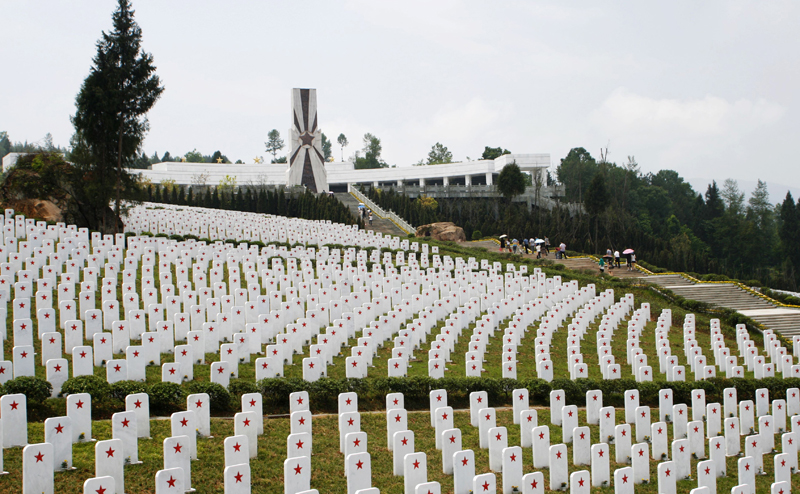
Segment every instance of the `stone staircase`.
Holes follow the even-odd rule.
[[[640,280],[664,287],[685,298],[708,303],[712,305],[733,309],[751,318],[760,323],[765,327],[788,337],[800,334],[800,309],[781,307],[744,290],[732,283],[696,283],[675,273],[674,275],[661,275],[639,276]]]
[[[365,219],[365,227],[367,230],[371,230],[382,233],[384,236],[389,235],[403,237],[408,236],[396,225],[391,220],[380,218],[377,215],[373,214],[373,223],[371,227]],[[354,217],[359,217],[358,200],[349,193],[334,193],[334,195],[339,201],[349,208]]]

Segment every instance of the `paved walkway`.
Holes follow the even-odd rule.
[[[389,235],[402,237],[406,237],[408,235],[394,223],[391,220],[379,218],[378,216],[373,214],[373,224],[370,226],[368,221],[365,220],[365,227],[367,230],[371,230],[382,233],[384,236]],[[351,213],[357,218],[359,214],[358,207],[359,203],[357,199],[348,193],[335,193],[334,196],[341,202],[350,209]]]

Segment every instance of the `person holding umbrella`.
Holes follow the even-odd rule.
[[[634,262],[633,259],[634,250],[632,249],[625,249],[622,254],[626,256],[626,259],[628,267],[628,271],[629,271],[633,270],[632,263]]]
[[[499,237],[500,245],[500,251],[503,252],[505,248],[507,235],[504,234]]]

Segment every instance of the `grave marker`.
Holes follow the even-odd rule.
[[[189,438],[186,436],[174,436],[163,439],[163,462],[164,470],[177,470],[180,472],[180,478],[184,490],[188,491],[192,490],[191,483],[191,465],[189,447]],[[175,478],[179,477],[175,474]]]
[[[95,445],[95,477],[100,477],[109,476],[114,478],[115,489],[114,493],[107,494],[124,494],[124,469],[123,446],[122,440],[118,439],[110,439],[112,440],[98,441]]]

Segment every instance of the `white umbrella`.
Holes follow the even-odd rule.
[[[541,244],[545,243],[545,241],[541,239],[537,239],[533,242],[536,244]]]
[[[502,235],[498,238],[506,238],[509,236],[505,234]]]

